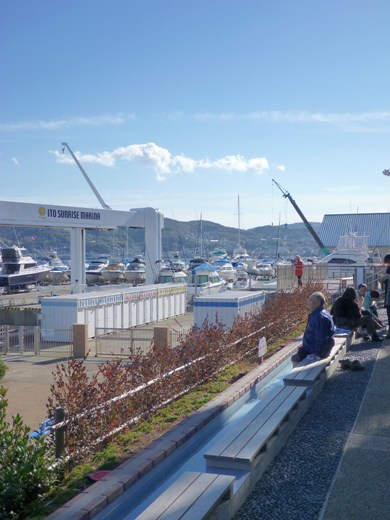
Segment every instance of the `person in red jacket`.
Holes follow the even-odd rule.
[[[304,269],[304,265],[300,256],[296,256],[295,261],[295,274],[297,278],[298,284],[298,286],[302,286],[302,278]]]

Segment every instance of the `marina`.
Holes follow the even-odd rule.
[[[263,2],[180,2],[49,2],[18,1],[2,4],[0,151],[1,188],[0,219],[0,520],[390,520],[390,284],[389,133],[390,129],[388,35],[390,2]]]
[[[288,315],[288,299],[293,298],[296,306],[305,288],[320,287],[334,300],[347,287],[366,283],[369,289],[382,289],[384,270],[380,254],[369,248],[369,237],[350,232],[340,237],[337,247],[330,251],[307,220],[289,193],[275,183],[297,211],[322,254],[321,258],[281,257],[279,245],[280,224],[274,258],[252,255],[242,244],[239,212],[238,245],[230,254],[224,247],[215,248],[210,255],[204,253],[204,236],[200,253],[188,261],[175,252],[162,257],[164,217],[157,209],[143,208],[122,212],[112,211],[94,189],[103,209],[98,211],[0,202],[0,224],[14,226],[22,223],[70,229],[70,261],[64,264],[54,249],[38,264],[23,246],[2,247],[0,310],[0,341],[6,361],[31,357],[52,359],[76,357],[89,364],[89,373],[93,374],[93,363],[87,359],[92,350],[96,359],[106,359],[137,377],[136,388],[126,390],[93,409],[95,424],[102,410],[132,397],[131,414],[139,414],[116,427],[118,433],[162,406],[153,390],[160,383],[179,385],[175,395],[164,394],[163,407],[200,385],[198,364],[213,360],[216,373],[257,349],[259,366],[238,378],[244,378],[215,400],[225,403],[214,410],[213,401],[158,439],[138,455],[111,472],[106,481],[93,484],[83,496],[54,512],[47,518],[65,518],[78,513],[80,508],[98,519],[154,520],[162,505],[172,512],[180,500],[192,520],[203,518],[231,519],[241,507],[246,508],[249,494],[297,427],[351,346],[353,333],[339,332],[329,356],[312,364],[292,368],[290,357],[300,344],[300,337],[277,351],[266,362],[268,329],[277,325],[276,334],[283,336],[283,318],[276,317],[228,345],[208,341],[202,346],[202,335],[213,330],[225,338],[248,319],[261,319],[273,302],[282,302],[278,313]],[[86,230],[132,225],[131,221],[144,228],[144,251],[129,259],[128,250],[119,258],[101,254],[86,262]],[[50,415],[48,435],[54,434],[56,457],[63,455],[65,436],[69,423],[83,418],[89,407],[62,421]],[[236,348],[255,335],[259,344],[242,355]],[[98,504],[90,510],[89,495],[100,484],[105,491],[97,498]],[[294,329],[288,318],[286,331]],[[144,393],[149,404],[143,409]]]

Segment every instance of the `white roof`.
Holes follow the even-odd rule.
[[[249,299],[260,300],[265,296],[265,291],[225,291],[220,293],[209,295],[199,296],[194,299],[194,305],[204,302],[214,302],[218,303],[219,300],[226,301],[233,301]]]
[[[186,284],[161,284],[145,285],[132,287],[128,286],[124,287],[115,287],[81,293],[70,294],[55,296],[43,297],[42,302],[49,300],[79,300],[95,298],[102,298],[113,297],[118,295],[139,293],[140,294],[145,293],[145,297],[152,291],[156,292],[173,288],[186,288]]]

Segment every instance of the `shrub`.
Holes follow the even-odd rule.
[[[312,292],[323,289],[320,284],[308,284],[289,293],[281,292],[271,297],[263,310],[236,319],[230,331],[221,322],[211,323],[205,322],[201,328],[192,327],[188,334],[184,335],[176,348],[154,346],[149,353],[143,354],[132,350],[126,363],[108,362],[99,366],[97,373],[89,378],[84,363],[72,359],[66,364],[57,365],[48,403],[48,415],[54,417],[56,407],[64,408],[66,423],[66,453],[76,461],[91,457],[108,435],[117,435],[126,424],[132,424],[152,414],[155,410],[191,390],[228,365],[253,353],[261,336],[265,336],[268,343],[284,338],[300,324],[304,322],[308,314],[307,299]]]
[[[7,365],[4,362],[0,353],[0,381],[4,376],[5,374],[8,369]]]
[[[19,415],[14,416],[11,423],[6,422],[6,414],[8,403],[6,396],[6,391],[5,387],[0,387],[0,510],[0,519],[7,519],[18,518],[28,504],[39,497],[50,488],[55,479],[55,471],[49,467],[55,461],[49,454],[48,448],[43,438],[31,439],[28,436],[30,430],[23,422]]]

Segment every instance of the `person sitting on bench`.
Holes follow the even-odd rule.
[[[366,292],[363,303],[362,310],[362,316],[367,315],[371,317],[374,321],[377,329],[383,328],[384,324],[382,322],[379,317],[376,302],[380,299],[380,294],[378,290],[374,290]]]
[[[298,349],[297,353],[292,356],[291,360],[294,366],[306,359],[309,361],[314,361],[326,358],[329,354],[335,343],[333,337],[335,330],[331,315],[324,309],[325,298],[323,294],[319,292],[315,292],[309,297],[308,304],[310,311],[306,328],[303,337],[302,346]]]
[[[354,288],[348,288],[344,291],[343,295],[336,300],[333,305],[330,312],[333,317],[335,325],[338,327],[354,330],[360,327],[366,328],[368,333],[374,342],[378,342],[382,341],[376,331],[375,321],[369,316],[363,316],[356,298],[356,292]]]
[[[368,288],[366,284],[362,283],[360,284],[359,284],[357,289],[356,292],[356,299],[360,308],[364,307],[363,306],[364,299],[368,291]]]

